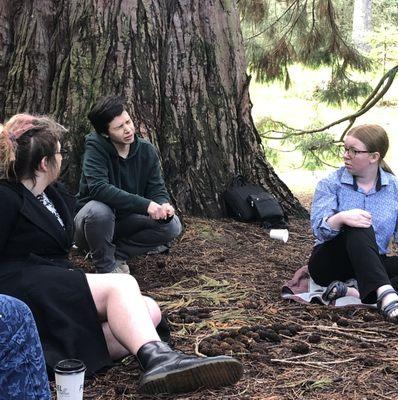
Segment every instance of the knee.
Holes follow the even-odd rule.
[[[146,296],[143,296],[145,301],[154,326],[156,326],[160,323],[162,316],[160,308],[156,301],[150,297]]]
[[[111,208],[107,205],[101,202],[95,201],[89,201],[91,202],[87,203],[88,208],[87,213],[87,218],[92,221],[99,222],[104,222],[102,221],[109,222],[113,222],[115,221],[115,217],[114,213]]]
[[[117,292],[123,291],[134,294],[140,293],[140,289],[138,283],[135,278],[131,275],[125,274],[106,274],[106,278],[110,280],[112,283],[112,289]]]
[[[372,225],[368,228],[362,228],[346,226],[345,225],[344,230],[345,235],[347,238],[359,240],[364,239],[369,239],[375,241],[376,239],[374,230]]]
[[[178,217],[179,216],[174,215],[173,219],[167,224],[165,226],[165,233],[167,236],[167,241],[171,241],[176,238],[181,234],[182,230],[182,225]]]

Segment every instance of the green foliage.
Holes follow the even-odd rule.
[[[385,73],[389,65],[397,63],[398,59],[398,27],[389,23],[382,23],[382,25],[375,28],[371,35],[369,39],[371,45],[371,49],[370,57],[375,60],[378,65],[382,69],[383,73]]]
[[[332,166],[336,166],[341,158],[339,150],[333,135],[329,132],[325,131],[323,132],[318,132],[310,135],[296,136],[292,136],[284,140],[285,141],[296,144],[296,149],[302,152],[303,158],[303,168],[310,170],[315,170],[322,169],[325,165]]]
[[[319,86],[315,89],[314,94],[315,98],[322,102],[329,103],[327,104],[341,106],[344,100],[350,104],[357,105],[359,104],[359,99],[369,95],[373,88],[366,82],[356,82],[345,76],[338,78],[334,77],[328,82],[325,88]]]
[[[325,165],[332,166],[336,166],[341,159],[338,143],[332,133],[326,131],[309,134],[302,134],[298,135],[296,130],[279,121],[275,121],[268,117],[264,117],[256,125],[264,144],[269,145],[265,149],[266,156],[272,165],[278,165],[279,159],[278,153],[283,152],[288,152],[299,151],[302,155],[303,160],[301,167],[310,170],[322,169]],[[272,140],[274,143],[276,139],[280,140],[280,149],[272,148],[269,144]],[[314,126],[319,126],[320,121],[314,120],[310,127],[306,127],[309,129]],[[271,158],[267,155],[270,154]]]
[[[398,8],[396,0],[373,0],[372,3],[373,25],[376,29],[380,27],[384,24],[387,24],[395,27],[398,26]]]
[[[372,107],[379,99],[375,100],[372,88],[368,81],[358,81],[352,77],[356,71],[367,72],[374,68],[383,69],[383,74],[398,62],[398,13],[397,0],[372,0],[374,32],[368,41],[372,50],[366,58],[351,44],[354,0],[285,0],[240,0],[238,4],[241,12],[243,33],[247,55],[249,71],[255,74],[257,80],[261,82],[283,81],[286,89],[290,88],[292,78],[289,70],[293,64],[300,64],[313,69],[330,66],[330,79],[316,86],[312,97],[319,102],[341,106],[345,103],[356,106],[364,101]],[[268,117],[256,124],[262,137],[267,157],[275,164],[279,161],[276,151],[292,151],[299,150],[303,156],[303,168],[316,169],[326,164],[335,166],[341,159],[337,152],[333,135],[327,132],[313,133],[309,127],[301,131],[287,126]],[[270,141],[270,137],[278,137],[283,147],[293,150],[281,150]],[[318,127],[324,124],[313,121],[312,126]]]
[[[266,159],[274,166],[278,166],[280,159],[279,154],[281,152],[277,149],[273,148],[271,144],[269,139],[264,137],[264,135],[261,135],[261,132],[269,131],[279,126],[277,122],[273,121],[270,117],[265,117],[260,120],[256,125],[256,126],[262,137],[262,142]]]
[[[240,0],[239,5],[242,17],[242,28],[247,54],[249,70],[256,74],[256,78],[261,81],[284,80],[286,88],[289,88],[290,79],[288,66],[293,63],[300,63],[315,68],[327,65],[331,65],[345,71],[349,68],[365,71],[370,69],[369,61],[350,45],[344,34],[338,27],[338,16],[333,8],[336,1],[326,0],[301,1],[297,0],[288,1],[268,0]]]

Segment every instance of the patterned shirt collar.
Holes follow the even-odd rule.
[[[340,179],[341,183],[346,184],[353,186],[353,188],[356,192],[358,190],[358,186],[356,181],[356,177],[350,174],[346,168],[344,168],[343,172]],[[379,167],[377,180],[375,189],[378,191],[380,190],[382,186],[388,185],[388,177],[385,172],[381,167]]]

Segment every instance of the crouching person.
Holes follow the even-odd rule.
[[[135,255],[157,253],[168,251],[169,243],[181,233],[181,225],[173,207],[169,202],[169,196],[162,176],[160,162],[154,146],[136,135],[134,124],[121,98],[112,96],[100,99],[93,107],[88,116],[96,132],[87,135],[77,204],[79,209],[75,219],[75,243],[81,250],[90,250],[97,272],[130,272],[125,260]]]

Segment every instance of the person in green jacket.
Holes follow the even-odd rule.
[[[108,96],[100,99],[89,112],[88,117],[96,132],[86,135],[81,179],[77,199],[78,212],[75,218],[75,243],[79,248],[90,252],[98,273],[115,272],[130,273],[125,260],[137,254],[154,254],[168,251],[170,242],[181,233],[181,224],[169,199],[169,195],[166,189],[157,152],[153,144],[135,135],[135,127],[122,98],[115,96]]]

